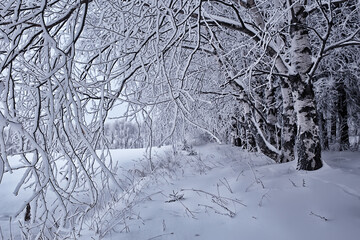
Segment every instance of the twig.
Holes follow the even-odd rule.
[[[230,213],[228,215],[231,217],[235,217],[236,215],[236,213],[232,211],[223,204],[222,203],[218,198],[212,198],[212,202],[216,204],[224,209]],[[219,201],[216,201],[217,200]]]
[[[126,222],[125,218],[125,216],[123,220],[124,226],[124,227],[120,232],[120,233],[124,232],[124,229],[126,233],[129,233],[130,231],[130,229]]]
[[[173,233],[169,233],[163,234],[149,238],[148,240],[152,240],[158,238],[169,235],[173,235],[175,233],[171,232]]]
[[[175,192],[174,189],[172,194],[169,194],[169,196],[171,199],[167,201],[164,202],[169,203],[177,201],[184,199],[184,194],[178,194],[178,192]]]
[[[324,221],[328,221],[329,219],[320,215],[316,214],[311,211],[309,215],[312,215],[324,220]]]
[[[180,202],[185,209],[186,211],[186,213],[191,213],[189,214],[193,217],[191,218],[197,219],[193,213],[188,207],[183,204],[181,200],[177,201]]]
[[[225,197],[218,196],[214,194],[207,192],[203,190],[197,189],[182,189],[179,191],[193,191],[199,194],[202,193],[213,197],[216,198],[220,199],[222,201],[226,200],[234,202],[244,206],[246,207],[248,206],[240,201],[242,200],[236,199]]]
[[[13,240],[12,231],[12,223],[11,225],[12,221],[12,217],[10,217],[9,220],[9,227],[10,235],[10,239]]]
[[[244,171],[243,169],[238,175],[236,179],[236,183],[237,182],[240,176],[240,174],[241,176]]]
[[[232,216],[228,213],[223,213],[218,211],[218,210],[211,206],[202,204],[198,204],[198,206],[200,206],[201,208],[201,206],[206,208],[206,209],[210,208],[211,209],[216,213],[222,215],[233,217],[234,216]]]
[[[263,203],[263,201],[266,196],[267,199],[269,195],[268,194],[269,191],[266,192],[266,193],[262,195],[261,199],[258,205],[261,207],[262,207]]]
[[[224,178],[225,182],[223,182],[220,178],[219,181],[230,191],[228,192],[233,193],[232,189],[231,189],[230,185],[225,177]]]
[[[245,190],[245,192],[248,192],[250,188],[254,185],[255,182],[256,184],[256,181],[252,182]]]
[[[294,187],[299,187],[292,181],[289,177],[289,180],[292,184]]]
[[[265,189],[265,187],[263,183],[260,178],[257,177],[254,170],[253,169],[249,162],[247,163],[253,174],[257,184],[261,183],[259,184],[261,184],[263,189]]]

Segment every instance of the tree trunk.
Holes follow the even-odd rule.
[[[265,155],[275,161],[279,158],[279,151],[272,145],[267,141],[263,131],[261,128],[261,125],[262,121],[257,121],[256,118],[256,114],[253,113],[250,109],[250,108],[249,104],[245,103],[243,103],[244,107],[245,116],[247,123],[248,132],[248,136],[251,136],[251,141],[249,142],[251,145],[255,145],[256,148]]]
[[[241,147],[242,145],[241,136],[240,138],[241,132],[240,134],[241,129],[238,129],[241,127],[239,123],[239,121],[236,117],[232,117],[231,120],[232,142],[234,146]]]
[[[294,108],[296,113],[297,121],[297,138],[298,168],[300,170],[314,170],[318,169],[322,167],[321,154],[321,148],[318,124],[316,108],[313,89],[311,85],[303,81],[299,74],[292,77],[293,87],[293,91],[295,99],[295,103]]]
[[[245,116],[244,119],[246,124],[246,128],[245,132],[246,136],[246,150],[251,152],[255,152],[256,150],[257,145],[254,133],[254,129],[253,124],[251,120],[251,114],[250,107],[247,103],[243,103],[244,115]]]
[[[321,148],[315,99],[312,83],[307,74],[312,67],[311,52],[311,48],[308,35],[308,30],[306,27],[306,22],[307,14],[304,6],[297,2],[291,10],[291,24],[290,28],[291,46],[291,64],[292,70],[289,77],[290,83],[292,87],[292,93],[295,101],[294,108],[296,114],[297,126],[297,134],[298,170],[315,170],[322,167],[321,154]]]
[[[321,148],[324,149],[329,149],[328,143],[327,134],[326,122],[323,116],[323,113],[318,113],[319,128],[321,144]]]
[[[288,162],[295,160],[294,148],[295,144],[296,134],[296,125],[294,115],[293,98],[291,94],[291,90],[289,84],[282,80],[281,85],[281,90],[283,102],[282,124],[281,139],[281,154],[278,161],[281,163]]]
[[[333,133],[333,123],[332,114],[330,109],[329,108],[326,112],[326,135],[328,147],[329,151],[331,149],[333,142],[332,131]]]
[[[343,82],[338,82],[336,85],[338,95],[337,110],[337,131],[336,135],[337,139],[337,144],[339,147],[339,151],[347,150],[349,146],[348,124],[347,118],[348,120],[347,98],[345,90],[345,87]]]
[[[278,137],[278,130],[276,126],[277,121],[276,110],[275,90],[272,85],[272,83],[269,83],[269,85],[266,89],[264,99],[265,97],[266,111],[268,124],[267,125],[267,135],[269,143],[276,147],[277,148],[279,148]]]

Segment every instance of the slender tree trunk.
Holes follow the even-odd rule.
[[[298,170],[315,170],[322,167],[321,152],[321,148],[319,132],[315,99],[313,88],[311,81],[308,77],[307,73],[310,69],[312,65],[311,56],[311,48],[308,35],[308,30],[306,27],[306,20],[307,14],[304,6],[297,2],[291,10],[291,24],[290,28],[291,44],[291,63],[292,69],[289,80],[290,80],[292,88],[292,93],[295,101],[294,108],[296,114],[297,126],[297,137],[298,142],[297,146],[298,158]]]
[[[255,136],[256,144],[260,152],[261,152],[268,157],[273,160],[276,161],[279,159],[279,152],[274,146],[269,143],[267,143],[262,131],[259,127],[258,125],[256,128],[257,122],[256,124],[255,120],[249,122],[249,129],[250,127],[254,136]]]
[[[282,163],[285,162],[289,162],[295,160],[295,155],[294,150],[296,135],[296,125],[295,121],[293,99],[290,87],[288,83],[282,80],[281,85],[281,90],[283,102],[282,122],[281,141],[281,154],[278,161]]]
[[[267,127],[267,135],[269,143],[276,147],[277,148],[279,148],[278,137],[278,133],[276,125],[277,122],[276,109],[275,91],[271,83],[270,83],[268,87],[266,88],[265,93],[265,98],[267,119],[268,122]]]
[[[345,90],[345,86],[343,82],[339,82],[336,87],[337,89],[338,94],[337,115],[338,126],[337,127],[337,144],[339,147],[340,151],[348,149],[349,145],[348,124],[348,120],[347,122],[348,117],[347,102],[347,98]]]
[[[246,135],[246,150],[253,152],[257,150],[256,149],[257,146],[254,134],[254,128],[251,119],[251,114],[249,105],[247,103],[243,103],[244,107],[243,106],[244,111],[246,127],[245,133]]]
[[[255,146],[258,150],[259,151],[270,158],[276,162],[279,157],[279,153],[278,149],[277,149],[266,140],[266,137],[262,128],[263,122],[261,118],[258,113],[256,114],[251,111],[248,103],[244,102],[243,105],[244,105],[245,119],[246,117],[248,132],[248,136],[251,136],[251,141],[247,142]]]
[[[242,145],[240,134],[241,129],[239,128],[241,127],[239,123],[239,121],[236,117],[232,117],[231,122],[231,127],[232,135],[231,133],[232,138],[233,139],[231,139],[234,146],[241,147]]]
[[[328,149],[330,149],[333,142],[332,137],[332,115],[330,109],[327,109],[326,112],[326,133],[327,143]]]
[[[339,112],[337,112],[336,115],[336,126],[335,139],[334,150],[336,151],[340,151],[341,149],[341,121]]]
[[[319,124],[319,128],[321,144],[321,148],[324,149],[328,149],[327,133],[326,122],[324,119],[323,114],[324,113],[318,113]]]

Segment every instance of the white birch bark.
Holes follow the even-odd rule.
[[[294,107],[296,113],[297,125],[297,134],[298,142],[297,146],[298,158],[298,170],[315,170],[322,167],[321,154],[321,148],[315,100],[314,92],[311,81],[307,74],[312,65],[311,54],[311,48],[306,23],[307,14],[304,6],[297,2],[292,9],[291,14],[291,24],[290,28],[291,42],[291,63],[290,82],[295,102]]]

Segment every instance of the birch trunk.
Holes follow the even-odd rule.
[[[275,90],[272,86],[272,83],[269,83],[269,86],[266,88],[265,93],[265,99],[267,119],[268,122],[267,127],[267,134],[269,143],[276,147],[278,149],[279,149],[278,136],[278,130],[276,126],[277,123],[276,110]]]
[[[294,148],[295,144],[296,134],[296,125],[294,115],[293,99],[290,88],[289,84],[282,80],[281,86],[281,90],[283,101],[282,123],[281,140],[281,154],[278,161],[282,163],[291,161],[295,160]]]
[[[262,121],[258,121],[256,118],[256,114],[252,113],[251,113],[249,104],[245,103],[244,104],[244,110],[246,118],[248,129],[249,131],[248,136],[252,135],[251,136],[251,140],[255,143],[258,150],[268,157],[274,160],[276,162],[279,157],[279,153],[278,149],[277,149],[267,141],[263,131],[260,125]]]
[[[312,65],[311,56],[311,48],[308,35],[308,31],[306,27],[306,22],[307,14],[304,7],[298,3],[292,8],[291,18],[290,34],[291,38],[291,64],[292,70],[289,77],[290,83],[292,87],[292,93],[295,101],[294,108],[296,114],[297,126],[297,137],[298,142],[297,146],[298,158],[298,170],[315,170],[322,167],[321,152],[321,148],[314,92],[312,84],[307,74]]]

